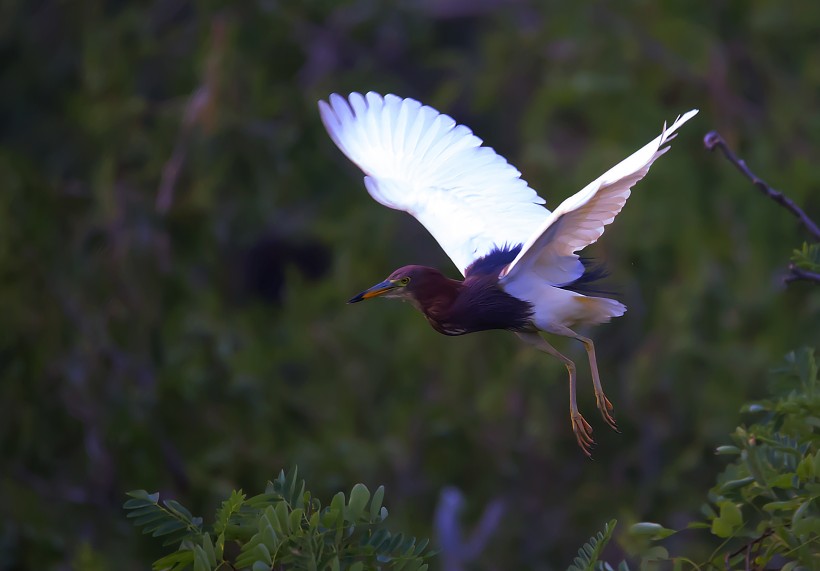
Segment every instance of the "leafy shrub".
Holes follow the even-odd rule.
[[[748,425],[740,425],[732,435],[733,443],[718,447],[716,453],[734,458],[719,477],[716,485],[709,491],[707,503],[701,507],[707,521],[692,523],[687,527],[707,529],[721,542],[706,562],[699,565],[684,557],[670,557],[664,547],[653,545],[641,553],[640,569],[650,568],[657,561],[668,560],[677,570],[688,565],[694,568],[749,569],[820,569],[820,430],[820,381],[814,350],[805,348],[787,355],[784,365],[773,371],[772,398],[744,406],[742,411],[754,420]],[[612,534],[613,521],[581,550],[570,571],[600,569],[611,570],[613,566],[597,559]],[[645,522],[632,526],[631,533],[657,541],[676,533],[658,524]],[[631,567],[623,561],[618,568],[626,571]]]
[[[595,568],[603,550],[610,540],[617,524],[617,520],[612,520],[605,525],[603,530],[590,538],[578,551],[578,555],[574,559],[572,564],[568,567],[567,571],[591,571]]]
[[[380,487],[372,495],[364,484],[354,486],[347,501],[343,492],[336,493],[329,506],[322,508],[319,500],[306,491],[304,480],[298,480],[296,468],[287,475],[282,471],[276,480],[268,483],[264,493],[248,498],[241,490],[232,492],[217,511],[213,527],[205,527],[201,518],[195,517],[181,504],[173,500],[160,500],[158,493],[150,494],[143,490],[129,492],[130,499],[123,505],[134,524],[156,537],[163,537],[165,546],[176,545],[176,550],[153,563],[154,570],[181,571],[192,567],[194,571],[218,569],[285,570],[294,569],[363,571],[367,569],[385,569],[408,571],[424,571],[429,566],[424,562],[432,553],[426,550],[427,541],[392,533],[383,526],[388,512],[383,506],[384,488]]]
[[[738,427],[733,436],[734,445],[721,446],[717,452],[737,457],[719,478],[718,483],[710,492],[708,504],[704,506],[712,534],[741,544],[739,548],[729,552],[727,560],[732,564],[751,560],[760,569],[776,558],[788,561],[783,568],[794,569],[799,565],[812,569],[820,566],[820,462],[820,384],[814,352],[808,348],[787,355],[785,365],[774,372],[775,398],[745,406],[745,412],[757,418],[749,427]]]

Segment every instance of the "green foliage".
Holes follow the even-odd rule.
[[[602,552],[611,539],[617,523],[614,519],[604,525],[604,529],[593,536],[578,550],[578,554],[566,571],[592,571],[595,569]]]
[[[717,454],[733,458],[708,494],[708,502],[701,507],[707,521],[690,523],[689,529],[708,529],[720,543],[705,563],[696,566],[689,558],[670,555],[664,547],[653,543],[676,533],[658,524],[645,522],[631,526],[630,534],[652,540],[639,552],[642,570],[663,560],[679,568],[685,564],[698,568],[711,566],[730,569],[765,569],[777,564],[784,569],[820,569],[820,381],[815,351],[805,348],[787,355],[784,364],[772,372],[772,398],[744,406],[743,411],[754,419],[750,424],[738,427],[732,436],[733,444],[718,446]],[[629,565],[623,561],[618,569],[629,570]]]
[[[773,382],[775,397],[748,406],[743,409],[755,419],[750,425],[738,427],[733,436],[734,447],[724,447],[719,451],[736,457],[719,478],[718,485],[711,490],[708,504],[703,508],[715,536],[742,542],[732,562],[739,563],[751,553],[756,565],[764,567],[777,556],[810,569],[820,566],[820,441],[820,384],[814,350],[805,348],[787,355],[784,365],[776,370]]]
[[[134,526],[143,527],[143,533],[151,533],[153,537],[162,537],[166,536],[163,545],[176,544],[193,535],[201,533],[202,529],[202,519],[194,516],[184,506],[173,500],[164,500],[160,503],[158,493],[150,494],[143,490],[137,490],[127,493],[132,499],[124,503],[124,509],[129,510],[127,517],[133,519]]]
[[[283,470],[259,495],[248,497],[240,491],[233,491],[217,510],[212,528],[204,529],[200,518],[195,518],[177,502],[170,500],[159,501],[159,496],[142,491],[130,492],[132,499],[123,504],[134,524],[156,537],[168,536],[163,545],[177,545],[178,549],[154,562],[153,569],[176,571],[191,568],[195,571],[205,571],[222,568],[260,570],[340,570],[361,571],[373,569],[413,571],[424,571],[429,567],[425,561],[433,554],[427,549],[427,541],[390,532],[384,525],[388,510],[383,506],[384,488],[380,486],[373,495],[363,483],[355,485],[346,500],[343,492],[337,493],[326,508],[309,493],[295,468],[286,475]]]
[[[820,272],[820,243],[804,243],[801,249],[798,250],[794,250],[791,260],[798,268],[816,273]]]

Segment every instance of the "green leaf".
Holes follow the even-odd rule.
[[[429,539],[425,538],[418,541],[418,543],[415,548],[414,555],[420,556],[424,550],[425,550],[429,543]],[[612,520],[611,524],[614,527],[616,520]]]
[[[800,498],[794,498],[794,499],[783,501],[770,502],[763,505],[763,509],[770,512],[787,510],[790,511],[795,509],[804,501]]]
[[[163,545],[173,545],[179,543],[189,536],[201,533],[201,518],[195,518],[180,504],[172,500],[165,501],[160,506],[158,494],[149,494],[143,490],[137,490],[127,493],[133,498],[125,502],[124,507],[131,512],[126,515],[132,519],[135,525],[143,528],[143,534],[150,534],[154,537],[165,537]]]
[[[662,539],[670,536],[676,533],[676,531],[665,527],[659,524],[651,522],[641,522],[632,525],[629,529],[629,532],[634,535],[648,536],[652,539]]]
[[[289,505],[292,508],[305,508],[305,481],[298,479],[298,467],[294,466],[286,475],[284,471],[280,471],[279,477],[273,484],[273,491],[277,492]]]
[[[289,515],[288,527],[291,533],[297,533],[302,531],[302,521],[304,517],[304,510],[300,509],[294,509]]]
[[[354,522],[361,520],[366,506],[370,498],[370,493],[367,487],[363,484],[360,483],[355,485],[351,491],[347,507],[347,513],[346,515],[348,520]]]
[[[646,551],[642,556],[642,560],[647,561],[665,561],[669,559],[669,554],[667,549],[661,546],[653,546]]]
[[[740,454],[741,450],[737,446],[729,445],[725,445],[717,447],[715,451],[716,455],[736,455]]]
[[[216,519],[214,526],[214,530],[217,534],[221,534],[225,532],[232,516],[239,511],[243,504],[245,499],[245,494],[240,490],[233,490],[229,498],[222,502],[221,506],[217,512]]]
[[[745,478],[735,480],[731,480],[724,483],[720,488],[720,492],[725,493],[737,489],[745,487],[755,481],[754,477],[749,476]]]
[[[610,540],[614,531],[617,521],[614,519],[605,524],[604,529],[596,535],[591,537],[588,542],[578,550],[578,554],[566,571],[594,571],[596,564],[603,550]]]
[[[771,479],[770,484],[772,488],[791,489],[795,486],[793,485],[796,474],[792,472],[788,472],[786,473],[782,473]]]
[[[125,502],[123,507],[126,509],[132,509],[148,504],[157,504],[159,497],[159,492],[151,494],[144,490],[134,490],[126,493],[127,496],[134,498]]]
[[[178,502],[174,500],[164,500],[163,503],[170,511],[178,516],[183,520],[187,522],[191,522],[193,520],[193,516],[189,510],[183,506]]]
[[[202,546],[203,550],[207,557],[207,561],[211,567],[215,567],[217,564],[217,557],[213,542],[210,534],[205,532],[202,536]]]
[[[366,542],[378,551],[385,542],[389,540],[390,535],[388,531],[383,528],[378,528]]]
[[[137,527],[141,527],[160,522],[168,518],[167,514],[160,510],[156,509],[144,515],[134,518],[132,523]],[[133,514],[129,514],[125,517],[131,518]]]
[[[726,501],[720,504],[720,515],[712,521],[712,525],[711,529],[712,533],[722,538],[732,537],[736,530],[742,526],[743,521],[741,511],[734,503]]]
[[[345,503],[345,496],[343,492],[338,492],[332,499],[330,504],[330,508],[332,511],[336,511],[344,513]]]
[[[165,522],[153,529],[152,534],[153,537],[158,537],[171,534],[178,531],[186,529],[186,524],[184,521],[174,520]]]
[[[820,271],[820,243],[809,244],[804,242],[800,250],[794,250],[792,256],[791,261],[800,268],[812,272],[816,272]]]
[[[275,517],[272,519],[267,515],[259,519],[259,532],[249,543],[257,542],[265,545],[269,551],[275,551],[280,543],[280,534],[277,533],[276,525],[278,525],[278,521]],[[286,536],[286,533],[280,529],[281,536]]]
[[[380,519],[380,511],[383,503],[384,495],[385,491],[384,486],[379,486],[373,495],[370,506],[370,520],[373,521]]]
[[[271,522],[275,530],[285,535],[289,535],[291,530],[290,527],[290,521],[288,515],[288,506],[283,502],[276,505],[272,510],[275,517]],[[269,519],[271,516],[266,513],[266,515]],[[269,511],[272,508],[268,508]]]
[[[757,445],[752,444],[744,449],[742,457],[745,461],[746,466],[749,472],[754,478],[756,482],[765,488],[769,488],[769,485],[764,474]]]
[[[194,556],[193,571],[210,571],[212,568],[209,561],[204,549],[200,546],[194,546]]]
[[[171,553],[155,561],[151,567],[156,571],[165,570],[175,568],[183,568],[193,564],[195,555],[193,551],[189,550],[179,550]]]

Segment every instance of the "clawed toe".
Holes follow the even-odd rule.
[[[596,396],[596,404],[601,413],[603,418],[609,427],[616,432],[621,433],[614,418],[611,413],[614,407],[604,394],[599,395],[601,396]]]
[[[579,414],[575,414],[571,416],[572,428],[577,440],[578,444],[584,453],[591,459],[591,450],[595,443],[592,434],[593,430],[590,424]]]

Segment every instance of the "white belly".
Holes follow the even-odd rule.
[[[586,296],[572,291],[552,286],[544,282],[536,283],[524,283],[524,280],[511,280],[501,280],[500,285],[507,293],[532,304],[534,308],[533,321],[539,329],[549,332],[558,333],[567,328],[579,324],[597,324],[607,322],[613,317],[621,316],[627,310],[624,305],[612,299]]]

